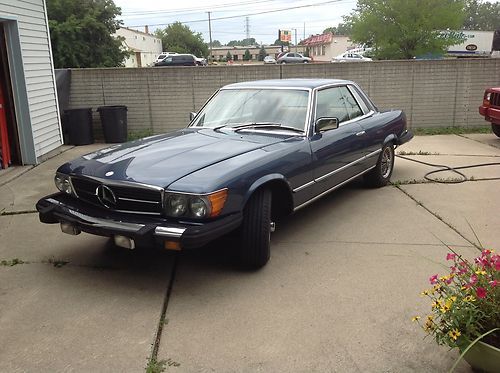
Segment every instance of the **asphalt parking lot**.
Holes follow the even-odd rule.
[[[164,363],[167,372],[441,372],[450,368],[458,354],[437,346],[411,320],[412,316],[425,313],[430,304],[419,295],[431,274],[445,270],[446,243],[470,258],[477,254],[475,232],[485,247],[500,249],[500,209],[499,180],[477,180],[500,177],[500,166],[464,170],[465,175],[476,180],[458,184],[429,183],[422,177],[431,167],[397,158],[391,186],[380,189],[367,189],[355,182],[300,211],[279,224],[272,238],[272,257],[267,266],[256,272],[238,271],[227,258],[232,244],[223,240],[196,251],[177,252],[117,249],[105,238],[82,234],[75,237],[61,233],[59,226],[40,224],[33,205],[40,197],[55,191],[52,175],[59,164],[104,144],[72,148],[34,168],[22,168],[0,176],[0,263],[0,321],[0,372],[60,372],[143,371],[152,355]],[[492,134],[418,136],[396,151],[412,159],[453,166],[500,162],[500,140]],[[456,175],[446,173],[434,176],[456,182]],[[462,362],[456,372],[469,372],[468,366]]]

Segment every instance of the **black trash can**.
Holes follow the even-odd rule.
[[[126,142],[128,137],[127,128],[127,107],[122,105],[110,105],[108,106],[104,106],[98,107],[97,111],[100,113],[101,122],[103,130],[104,138],[106,143],[117,143]]]
[[[68,143],[74,145],[84,145],[93,144],[94,140],[92,122],[92,108],[76,108],[74,109],[68,109],[64,110],[63,121],[63,130],[67,135]]]

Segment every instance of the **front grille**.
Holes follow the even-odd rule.
[[[490,104],[491,106],[500,107],[500,93],[492,92],[491,95],[490,100]]]
[[[157,214],[161,214],[162,210],[161,192],[159,190],[151,189],[139,185],[137,186],[114,185],[105,183],[92,179],[76,177],[72,177],[71,181],[77,195],[80,200],[108,209],[113,210],[138,213]],[[98,187],[104,185],[112,191],[116,198],[116,204],[112,205],[108,204],[109,207],[104,206],[99,199],[96,192]]]

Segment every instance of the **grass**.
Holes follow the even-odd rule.
[[[491,126],[482,126],[466,127],[460,126],[452,127],[448,126],[446,127],[440,127],[418,128],[412,128],[413,134],[419,136],[432,135],[461,134],[484,133],[491,133]]]
[[[146,137],[151,136],[154,134],[152,129],[145,129],[141,130],[131,131],[128,132],[127,141],[131,141],[140,139]]]
[[[402,150],[404,151],[398,151],[397,155],[437,155],[441,154],[437,152],[430,152],[419,150],[418,152],[412,151],[406,151]]]
[[[167,362],[164,360],[157,361],[156,359],[150,359],[146,367],[146,373],[160,373],[164,371],[165,371]]]
[[[26,264],[29,262],[26,262],[20,259],[16,258],[9,260],[1,260],[0,263],[1,266],[13,266],[21,264]]]
[[[60,268],[69,263],[69,261],[60,260],[53,257],[50,257],[50,258],[43,260],[42,263],[52,264],[54,267],[59,268]]]

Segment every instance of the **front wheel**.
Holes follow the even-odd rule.
[[[250,269],[258,269],[264,266],[268,261],[270,257],[271,212],[271,191],[268,189],[259,189],[250,198],[244,210],[243,221],[241,231],[239,254],[239,260],[242,265]]]
[[[286,64],[286,61],[282,61],[279,63],[283,64]]]
[[[376,166],[369,172],[365,174],[364,179],[366,184],[371,187],[381,187],[387,185],[393,172],[395,154],[394,156],[394,148],[391,142],[383,146],[382,151],[378,159]]]
[[[493,133],[498,137],[500,137],[500,124],[495,124],[491,123],[493,124],[491,125]]]

